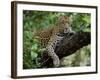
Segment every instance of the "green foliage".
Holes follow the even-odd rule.
[[[90,27],[91,21],[90,23],[91,19],[91,15],[87,13],[72,13],[56,12],[40,11],[32,11],[24,10],[23,13],[23,68],[25,69],[40,68],[42,67],[42,64],[41,59],[43,51],[47,50],[46,49],[41,47],[39,42],[34,35],[37,31],[43,28],[53,27],[57,22],[58,18],[63,15],[71,16],[72,20],[71,24],[72,28],[76,31],[82,30],[83,31],[90,31]],[[85,50],[82,52],[89,54],[90,54],[90,49],[89,50]],[[75,59],[76,58],[77,59],[81,58],[76,55]],[[72,65],[76,66],[77,64],[75,63]]]
[[[91,17],[90,14],[86,13],[73,13],[72,18],[73,22],[72,20],[72,28],[73,26],[74,30],[79,31],[79,30],[86,31],[84,32],[90,31],[90,27],[91,21],[90,23],[91,19],[90,21]]]

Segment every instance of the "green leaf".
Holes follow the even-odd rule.
[[[37,58],[38,54],[35,52],[31,51],[31,59],[33,60]]]
[[[43,52],[47,49],[45,48],[41,48],[43,49],[39,49],[38,52]]]
[[[33,39],[34,43],[39,43],[38,39],[34,39],[36,38]]]
[[[38,44],[33,44],[35,45],[32,45],[31,49],[33,50],[37,50],[38,48]]]

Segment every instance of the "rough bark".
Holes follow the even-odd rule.
[[[57,55],[58,55],[60,59],[66,56],[68,56],[74,53],[81,48],[89,44],[90,44],[91,37],[91,33],[89,32],[76,32],[76,33],[72,35],[66,36],[64,38],[60,43],[60,45],[56,47],[55,51]],[[49,59],[51,58],[47,55],[46,51],[43,56],[43,62],[44,62],[43,66],[50,67],[52,66],[52,59]]]

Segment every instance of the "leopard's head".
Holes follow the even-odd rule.
[[[62,33],[68,33],[69,31],[70,19],[68,16],[60,16],[58,20],[59,28],[59,32]]]
[[[58,20],[59,23],[62,24],[69,24],[70,22],[70,17],[66,16],[60,16]]]

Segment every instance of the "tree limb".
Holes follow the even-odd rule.
[[[89,44],[90,44],[91,37],[91,33],[89,32],[77,32],[74,34],[69,36],[65,36],[64,38],[60,43],[60,45],[56,47],[55,51],[57,55],[58,55],[60,59],[66,56],[68,56],[74,53],[81,48]],[[46,61],[44,65],[43,63],[43,67],[45,64],[45,66],[50,67],[50,63],[52,66],[52,59],[47,59],[50,58],[46,53],[46,51],[43,56],[43,61],[47,60],[47,63]]]

